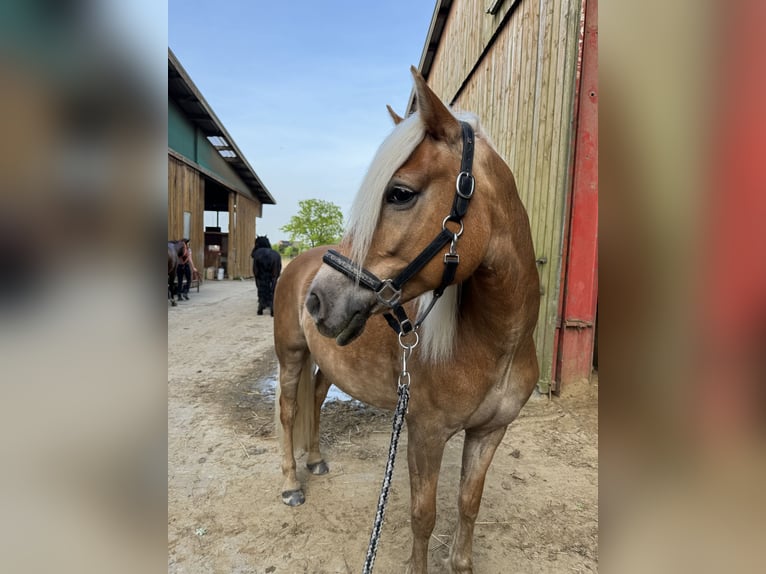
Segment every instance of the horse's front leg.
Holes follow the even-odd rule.
[[[171,302],[171,306],[176,306],[177,304],[175,298],[175,271],[173,271],[168,273],[168,298]]]
[[[309,471],[315,475],[322,475],[329,472],[329,468],[322,456],[320,451],[319,444],[320,434],[319,434],[321,407],[328,393],[331,383],[320,369],[318,370],[315,379],[315,388],[314,405],[315,415],[313,421],[314,428],[312,429],[308,455],[306,463]]]
[[[281,496],[284,503],[290,506],[296,506],[304,503],[305,497],[296,473],[296,463],[294,451],[294,438],[293,433],[298,405],[298,387],[304,366],[304,352],[291,351],[287,357],[280,357],[279,383],[280,387],[279,400],[279,423],[282,427],[281,440],[282,459],[281,464],[283,479]]]
[[[446,439],[441,432],[435,432],[433,428],[419,425],[408,419],[408,460],[411,496],[411,526],[413,538],[412,550],[407,571],[412,574],[427,574],[427,569],[429,540],[435,524],[436,514],[436,496],[439,473]]]
[[[472,546],[474,527],[479,510],[486,474],[495,452],[508,427],[504,426],[490,431],[466,431],[463,449],[462,464],[458,506],[459,518],[450,554],[449,562],[451,571],[456,574],[469,574],[473,573],[472,564]]]

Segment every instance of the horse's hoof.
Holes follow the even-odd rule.
[[[296,490],[288,491],[283,491],[281,496],[283,503],[289,506],[299,506],[305,502],[305,497],[301,488]]]
[[[177,306],[177,304],[175,300],[171,300],[171,306]]]
[[[308,469],[312,474],[317,475],[323,475],[329,472],[329,468],[327,464],[323,459],[318,462],[309,464],[306,465]]]

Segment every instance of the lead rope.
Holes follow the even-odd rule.
[[[410,373],[407,369],[407,361],[413,350],[418,344],[419,338],[417,331],[410,331],[408,335],[400,331],[398,338],[401,349],[402,369],[398,378],[398,385],[397,389],[398,397],[397,405],[394,413],[392,433],[389,449],[389,454],[380,494],[375,518],[362,574],[371,574],[372,571],[384,518],[385,510],[392,479],[398,443],[407,409],[409,398],[409,390],[411,379]],[[403,340],[410,335],[414,335],[414,340],[410,345]]]

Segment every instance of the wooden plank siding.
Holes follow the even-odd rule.
[[[432,75],[428,76],[429,84],[437,93],[450,95],[449,102],[457,94],[463,82],[467,80],[473,67],[480,62],[482,53],[502,24],[509,12],[514,9],[519,0],[506,0],[496,15],[486,14],[486,0],[473,0],[463,1],[457,0],[452,3],[442,36],[439,50],[435,54],[431,72],[440,69],[438,79]],[[443,44],[450,47],[446,50],[442,48]]]
[[[192,257],[196,267],[201,273],[204,260],[204,180],[200,173],[185,163],[169,155],[168,164],[168,240],[183,239],[183,215],[185,211],[191,213],[191,233],[189,238],[192,251]]]
[[[228,267],[227,271],[229,278],[246,277],[252,277],[252,261],[250,254],[253,247],[256,234],[256,218],[261,216],[261,203],[232,192],[229,197],[229,218]]]
[[[486,14],[486,0],[456,0],[452,6],[427,79],[430,86],[456,109],[475,111],[499,153],[508,163],[514,173],[521,198],[529,213],[536,255],[548,261],[540,266],[542,299],[538,326],[535,337],[540,361],[542,386],[553,381],[553,355],[557,321],[565,204],[571,181],[570,171],[572,150],[574,90],[581,5],[581,0],[528,0],[506,1],[500,13],[494,16]]]

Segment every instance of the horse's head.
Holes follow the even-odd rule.
[[[339,249],[342,255],[381,279],[394,278],[416,259],[444,228],[455,234],[464,229],[456,245],[460,260],[452,283],[460,283],[469,277],[483,260],[490,238],[491,201],[490,190],[496,186],[495,162],[487,160],[492,154],[497,155],[480,132],[475,118],[462,118],[472,125],[476,133],[473,165],[476,193],[460,223],[444,222],[452,210],[456,195],[456,182],[463,161],[464,137],[460,121],[437,97],[413,67],[418,111],[406,119],[400,118],[389,108],[396,126],[378,150],[353,204],[348,229]],[[339,345],[347,344],[360,335],[370,315],[387,309],[373,292],[325,264],[317,274],[308,292],[306,305],[321,334],[335,338]],[[404,303],[441,286],[445,266],[443,254],[450,250],[448,243],[401,287],[400,303]]]
[[[269,240],[267,236],[257,236],[255,240],[255,247],[258,248],[271,248],[270,240]]]

